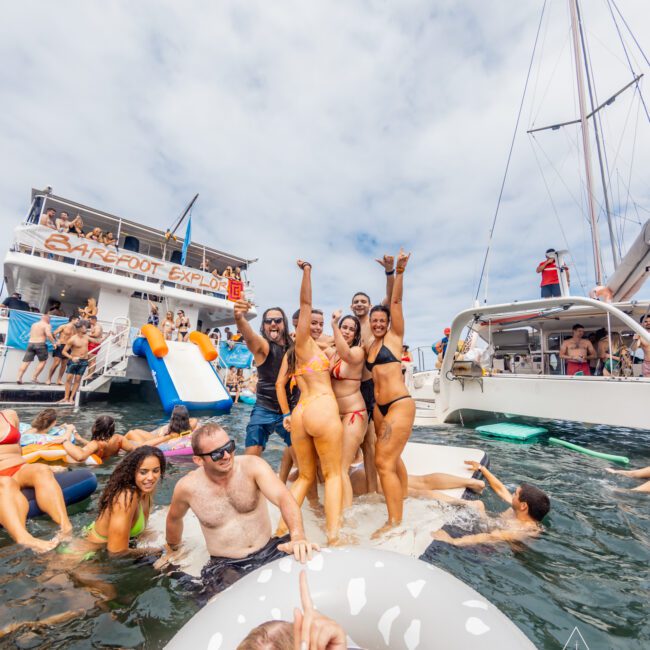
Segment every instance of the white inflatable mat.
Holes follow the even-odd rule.
[[[371,539],[371,534],[386,522],[387,510],[382,496],[375,494],[355,498],[353,505],[346,512],[341,533],[345,543],[355,546],[388,550],[419,558],[431,542],[431,532],[437,530],[447,523],[452,515],[450,508],[433,499],[409,498],[405,499],[402,525],[390,531],[377,540]],[[402,456],[409,474],[420,475],[442,472],[470,478],[473,472],[464,464],[464,460],[474,460],[484,463],[485,453],[478,449],[416,443],[408,443]],[[198,521],[190,510],[185,518],[183,541],[188,552],[180,563],[182,570],[197,577],[209,558]],[[305,502],[302,509],[304,526],[307,538],[326,547],[327,541],[323,528],[324,524],[322,511],[316,512]],[[147,539],[147,544],[163,546],[164,542],[165,520],[167,508],[159,508],[152,513],[149,526],[153,539]],[[279,520],[279,510],[269,503],[269,512],[274,530]],[[443,491],[447,495],[461,499],[464,492],[463,488]],[[322,485],[319,490],[322,500]]]

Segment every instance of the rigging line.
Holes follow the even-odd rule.
[[[557,220],[564,243],[573,263],[574,272],[578,279],[578,281],[584,292],[586,293],[586,289],[585,285],[582,281],[581,276],[578,270],[578,266],[571,253],[571,249],[556,206],[548,183],[534,145],[532,141],[530,143],[539,169],[554,213]]]
[[[495,227],[508,173],[520,120],[523,110],[525,97],[533,66],[535,54],[543,21],[547,0],[544,0],[535,39],[520,105],[508,155],[507,162],[500,189],[497,204],[489,233],[488,243],[483,263],[476,294],[475,301],[478,299],[484,274],[486,269]]]
[[[609,0],[616,10],[638,49],[641,54],[645,60],[647,65],[650,67],[650,61],[646,55],[643,49],[637,40],[635,36],[621,12],[618,7],[615,0]]]
[[[547,17],[541,42],[540,51],[540,55],[538,58],[537,68],[534,76],[535,82],[532,90],[530,112],[528,118],[528,122],[530,123],[535,104],[535,100],[540,79],[541,62],[543,57],[550,20]]]
[[[618,23],[612,9],[612,3],[616,8],[616,9],[636,44],[649,66],[650,66],[650,63],[644,53],[630,29],[620,11],[613,0],[607,0],[608,7],[623,49],[629,68],[633,75],[633,77],[636,77],[632,63],[628,53],[627,48]],[[640,86],[637,80],[636,86],[639,91],[641,102],[643,105],[646,116],[650,123],[650,113],[640,90]]]

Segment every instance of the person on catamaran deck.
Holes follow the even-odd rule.
[[[174,554],[180,549],[183,532],[183,519],[190,508],[198,518],[211,559],[202,571],[203,585],[201,595],[211,596],[262,565],[289,554],[301,562],[306,562],[319,547],[306,539],[300,509],[294,498],[266,461],[252,454],[235,455],[236,443],[220,425],[209,421],[192,434],[193,459],[198,468],[181,478],[175,486],[166,521],[166,554],[162,562],[174,561]],[[272,537],[267,500],[277,506],[289,530],[289,535],[281,538]]]
[[[606,471],[610,473],[640,479],[649,479],[640,485],[632,489],[632,491],[639,492],[650,493],[650,470],[650,466],[634,470],[625,470],[606,468]]]
[[[32,383],[39,383],[39,377],[46,364],[49,355],[46,341],[49,340],[53,345],[57,345],[51,330],[49,315],[42,315],[40,320],[33,324],[30,328],[28,343],[22,364],[21,364],[16,382],[18,384],[22,384],[24,374],[36,356],[39,362],[32,377]]]
[[[572,376],[577,374],[584,375],[591,375],[591,371],[589,361],[597,357],[596,350],[589,340],[584,338],[585,329],[583,325],[579,324],[575,324],[572,328],[573,333],[572,337],[564,341],[560,350],[560,358],[566,360],[566,374]]]
[[[536,272],[541,274],[541,298],[561,297],[561,288],[556,259],[556,250],[550,247],[545,254],[545,259],[536,267]],[[561,267],[562,271],[566,273],[567,279],[567,283],[569,283],[569,269],[566,264]]]
[[[64,397],[59,403],[64,403],[73,404],[83,376],[88,367],[89,345],[89,338],[86,332],[86,321],[80,321],[75,324],[75,333],[67,342],[61,353],[63,357],[67,359],[65,390]]]
[[[53,360],[49,370],[46,385],[50,385],[58,367],[58,376],[56,381],[57,385],[63,385],[63,377],[65,373],[67,361],[62,353],[65,346],[75,333],[75,325],[81,319],[77,316],[72,319],[68,322],[61,325],[55,330],[53,335],[57,342],[52,353]]]
[[[442,529],[432,533],[432,537],[436,540],[457,546],[469,546],[479,544],[495,544],[501,542],[518,542],[537,537],[541,532],[541,522],[550,510],[550,500],[547,494],[535,486],[525,483],[518,486],[514,494],[509,491],[501,481],[484,466],[475,461],[464,461],[474,472],[480,471],[490,486],[500,498],[511,506],[510,510],[506,511],[496,518],[489,518],[490,528],[488,532],[464,535],[460,537],[453,537],[446,531]],[[468,504],[478,508],[482,515],[486,517],[484,504],[479,501]]]
[[[650,344],[641,339],[640,336],[635,334],[633,338],[632,351],[640,349],[643,351],[642,376],[650,379]],[[641,323],[646,331],[650,332],[650,314],[645,314],[640,320]]]
[[[238,300],[234,306],[234,316],[237,327],[242,334],[245,344],[253,356],[258,373],[257,396],[246,430],[245,453],[260,456],[266,447],[269,438],[273,432],[281,436],[287,447],[291,446],[290,434],[283,426],[283,414],[277,399],[276,382],[284,356],[290,343],[287,319],[283,310],[277,307],[269,308],[264,311],[259,334],[255,333],[245,317],[252,305],[246,300]]]
[[[37,552],[45,552],[55,547],[59,540],[59,535],[50,540],[44,540],[33,537],[26,529],[26,520],[29,508],[28,500],[20,489],[33,487],[40,509],[51,517],[60,527],[60,536],[66,537],[72,532],[72,526],[68,516],[61,488],[55,479],[52,469],[45,464],[37,463],[29,464],[22,458],[20,443],[19,420],[15,410],[1,410],[0,415],[0,524],[15,541]]]

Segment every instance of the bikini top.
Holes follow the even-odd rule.
[[[361,381],[361,378],[355,378],[343,376],[341,373],[341,371],[343,360],[339,358],[334,365],[331,370],[331,375],[337,380],[344,380]]]
[[[134,538],[140,535],[144,530],[146,526],[146,521],[143,508],[142,503],[139,503],[138,508],[138,515],[129,533],[129,538]],[[97,537],[106,542],[108,541],[108,537],[100,534],[96,531],[95,526],[96,522],[93,522],[84,529],[85,536],[92,532]]]
[[[328,371],[330,367],[330,361],[324,352],[320,351],[315,355],[311,359],[301,366],[296,368],[294,372],[294,377],[296,376],[320,372]]]
[[[370,362],[368,359],[365,363],[366,367],[369,371],[372,371],[373,367],[377,365],[383,365],[391,363],[401,363],[386,346],[382,343],[380,349],[375,358],[374,362]]]
[[[16,445],[20,444],[20,432],[7,418],[1,411],[0,413],[5,421],[9,426],[8,432],[6,434],[4,438],[0,441],[0,445]]]

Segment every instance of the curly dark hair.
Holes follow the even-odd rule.
[[[269,342],[274,342],[269,339],[264,330],[264,320],[267,316],[270,311],[278,311],[281,313],[284,327],[284,334],[283,332],[284,345],[283,346],[286,350],[289,346],[289,328],[288,324],[287,317],[283,309],[279,307],[272,307],[267,309],[263,312],[260,327],[260,332],[262,337]]]
[[[113,417],[106,415],[96,417],[95,423],[94,421],[91,432],[91,439],[93,440],[108,441],[115,433],[115,422]]]
[[[124,493],[130,503],[138,490],[135,479],[138,470],[146,458],[154,455],[159,461],[161,473],[161,481],[164,476],[166,467],[166,460],[161,450],[155,447],[144,445],[133,450],[118,463],[110,477],[99,499],[99,507],[98,518],[117,501],[116,500]]]
[[[352,315],[344,315],[339,321],[339,328],[343,323],[344,321],[349,320],[353,321],[355,325],[355,334],[353,339],[350,345],[351,348],[361,345],[361,324],[359,320],[356,316]]]
[[[51,408],[46,408],[39,412],[31,422],[31,426],[38,431],[47,431],[53,426],[57,419],[57,412]]]
[[[175,405],[172,411],[168,427],[168,433],[181,433],[189,431],[191,429],[189,412],[186,406],[182,405]]]

